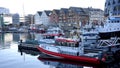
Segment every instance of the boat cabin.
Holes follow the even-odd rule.
[[[43,39],[56,39],[54,38],[59,37],[63,35],[61,34],[43,34]]]
[[[61,46],[76,47],[80,46],[79,45],[79,41],[77,40],[64,38],[58,38],[56,39],[55,40],[55,44]]]

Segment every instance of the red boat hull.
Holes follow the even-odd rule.
[[[50,55],[56,57],[62,58],[74,61],[75,61],[79,62],[77,61],[82,62],[93,64],[97,64],[97,65],[101,64],[101,61],[99,59],[87,57],[85,56],[77,56],[65,54],[58,53],[46,50],[41,47],[38,46],[37,49],[42,52],[48,55]]]

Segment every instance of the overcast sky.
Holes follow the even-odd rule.
[[[105,0],[0,0],[0,7],[5,7],[9,9],[10,11],[10,13],[15,13],[24,14],[22,13],[27,14],[35,14],[36,12],[37,11],[50,10],[64,8],[69,8],[70,6],[79,7],[84,7],[84,8],[88,7],[99,8],[103,10],[104,10],[104,8]],[[23,4],[24,6],[24,11],[23,8]]]

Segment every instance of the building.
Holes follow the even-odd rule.
[[[106,0],[105,5],[105,10],[104,8],[105,12],[105,16],[108,16],[110,12],[112,15],[120,15],[120,0]]]
[[[27,25],[34,24],[34,15],[30,14],[26,15],[28,16],[25,16],[25,22]]]
[[[35,14],[34,19],[34,24],[36,24],[41,25],[42,23],[41,19],[40,21],[42,13],[43,12],[39,11]]]
[[[69,9],[68,22],[75,23],[79,23],[80,22],[84,23],[88,22],[88,14],[82,9],[84,8],[78,7],[70,7]]]
[[[67,18],[68,14],[68,9],[66,8],[62,8],[60,9],[59,18],[59,23],[64,23],[68,22]]]
[[[2,7],[0,7],[0,14],[9,14],[9,12],[10,14],[9,9]]]
[[[7,18],[5,14],[8,14],[9,16],[9,9],[2,7],[0,7],[0,30],[4,25],[5,23],[4,22],[6,22],[6,18],[8,20],[9,18],[8,16]],[[4,18],[4,16],[5,16],[5,17]],[[5,21],[4,20],[5,18]],[[11,21],[9,21],[9,22],[10,22]],[[8,22],[8,21],[7,21],[7,22]]]
[[[46,11],[43,11],[41,15],[40,20],[41,21],[43,25],[48,26],[46,25],[50,25],[50,15],[52,11],[48,10],[44,10]]]
[[[20,23],[20,19],[19,21],[20,17],[18,13],[14,14],[12,16],[12,23],[16,25],[19,25]]]
[[[50,17],[50,23],[55,26],[58,26],[59,22],[59,16],[60,10],[55,9],[51,12]]]
[[[89,24],[97,25],[101,24],[104,20],[104,11],[100,9],[96,8],[89,7],[84,9],[87,9],[87,13],[89,14]]]
[[[4,25],[8,25],[12,24],[12,14],[3,14],[3,19]]]

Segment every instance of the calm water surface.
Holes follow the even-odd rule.
[[[68,60],[68,62],[64,62],[62,59],[62,62],[59,60],[42,59],[38,58],[41,56],[38,53],[31,50],[32,51],[28,50],[23,50],[22,54],[18,49],[18,43],[20,39],[24,40],[25,41],[27,39],[39,39],[41,37],[40,34],[26,34],[22,33],[24,34],[12,33],[3,33],[5,34],[0,33],[0,68],[92,68],[94,67],[89,66],[85,66],[83,67],[83,65],[77,64],[77,65],[74,63],[71,64]]]

